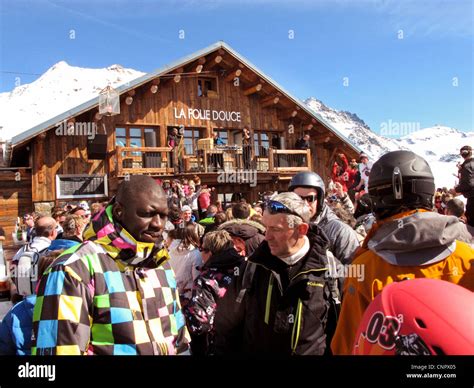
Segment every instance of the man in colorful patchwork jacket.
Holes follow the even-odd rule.
[[[36,303],[33,318],[33,332],[32,355],[85,355],[89,354],[106,355],[160,355],[189,353],[189,337],[179,301],[174,274],[169,263],[166,250],[162,248],[162,234],[168,213],[166,196],[163,190],[152,178],[144,176],[133,176],[130,180],[122,182],[115,197],[105,209],[94,217],[84,235],[85,242],[64,252],[44,274],[38,286]]]

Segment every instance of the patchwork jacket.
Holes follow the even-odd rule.
[[[153,244],[138,242],[124,229],[113,221],[110,204],[106,209],[94,217],[84,236],[87,241],[64,252],[43,275],[37,290],[37,300],[33,316],[33,332],[32,355],[169,355],[189,352],[189,337],[179,301],[175,278],[166,249],[159,250]]]

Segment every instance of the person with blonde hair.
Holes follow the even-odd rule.
[[[191,300],[184,310],[192,340],[191,345],[193,354],[203,355],[218,354],[228,354],[236,351],[241,340],[237,325],[242,321],[241,312],[235,302],[238,292],[238,280],[245,264],[244,257],[240,256],[234,248],[234,243],[229,233],[223,229],[207,233],[204,237],[202,245],[200,249],[203,262],[200,275],[195,279]]]

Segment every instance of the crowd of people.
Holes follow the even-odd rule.
[[[236,194],[230,204],[216,202],[213,188],[201,184],[199,177],[158,181],[146,176],[133,176],[121,183],[115,196],[108,202],[89,205],[85,203],[54,210],[52,216],[26,215],[29,243],[20,249],[12,261],[12,300],[16,303],[0,325],[0,353],[41,355],[88,354],[119,355],[166,354],[220,355],[239,354],[294,355],[353,354],[474,354],[474,333],[456,333],[459,324],[453,321],[453,331],[434,337],[400,319],[401,314],[415,314],[429,329],[433,314],[424,313],[429,307],[445,320],[463,320],[474,323],[464,303],[472,303],[474,286],[474,251],[472,206],[474,187],[472,148],[464,147],[460,151],[466,161],[460,167],[460,184],[453,190],[436,190],[431,168],[424,159],[410,151],[389,152],[372,164],[366,154],[348,161],[344,154],[337,155],[328,186],[316,172],[300,172],[291,179],[287,192],[266,193],[260,202],[250,204]],[[438,293],[437,289],[460,297],[460,302],[453,301],[447,314],[442,304],[420,305],[415,293]],[[455,195],[459,192],[467,198],[467,208]],[[361,269],[360,276],[353,276],[348,269]],[[398,300],[388,307],[383,303],[390,298]],[[400,301],[399,293],[413,296]],[[374,325],[374,310],[381,321]]]

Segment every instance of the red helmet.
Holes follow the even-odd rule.
[[[474,293],[460,286],[445,281],[421,278],[394,283],[386,286],[380,295],[375,298],[366,310],[358,330],[353,350],[354,355],[474,355]]]

